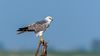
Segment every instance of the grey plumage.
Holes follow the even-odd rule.
[[[19,34],[26,32],[35,32],[35,33],[39,35],[40,34],[41,34],[43,34],[38,32],[43,31],[44,33],[49,26],[52,20],[52,17],[49,16],[44,19],[45,20],[38,21],[35,23],[29,25],[25,27],[20,28],[16,31],[18,31],[18,35]],[[38,33],[39,33],[39,34],[38,34]]]
[[[38,32],[43,30],[43,32],[46,28],[46,21],[44,19],[43,21],[39,21],[34,24],[29,25],[26,27],[20,28],[16,31],[19,31],[23,33],[24,32],[28,31],[29,32],[34,31],[35,33],[39,33]]]

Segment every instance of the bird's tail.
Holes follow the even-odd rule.
[[[24,33],[24,31],[21,31],[16,34],[19,34]]]
[[[28,27],[22,27],[24,28],[19,28],[17,31],[19,32],[16,34],[20,34],[23,33],[28,30]]]

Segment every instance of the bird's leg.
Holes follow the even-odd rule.
[[[40,42],[44,43],[44,41],[43,36],[40,36]]]

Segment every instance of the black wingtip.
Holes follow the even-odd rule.
[[[17,30],[15,31],[22,31],[19,29]]]
[[[20,28],[15,31],[17,31],[17,35],[23,33],[22,29]]]

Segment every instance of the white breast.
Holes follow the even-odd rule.
[[[39,31],[41,32],[36,33],[36,37],[41,36],[43,35],[43,31]]]

